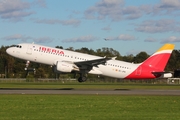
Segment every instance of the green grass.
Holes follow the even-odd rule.
[[[124,96],[114,95],[0,95],[0,120],[60,120],[65,120],[63,119],[70,120],[180,120],[180,115],[179,113],[180,109],[180,96],[128,96],[122,95]]]
[[[38,88],[61,89],[65,88],[82,89],[107,89],[111,90],[116,89],[177,89],[175,90],[180,89],[180,85],[176,84],[178,85],[159,84],[131,84],[113,83],[76,83],[71,83],[53,82],[46,83],[40,82],[22,82],[18,83],[8,82],[3,82],[1,83],[0,84],[0,89],[3,88]]]
[[[149,96],[137,95],[139,96],[131,95],[6,95],[0,94],[0,120],[62,120],[122,120],[176,120],[180,119],[180,113],[179,115],[180,107],[180,96]],[[111,83],[80,83],[74,82],[70,83],[54,82],[0,82],[0,88],[35,88],[42,89],[40,88],[53,89],[69,88],[78,89],[125,89],[180,89],[180,85],[154,84],[133,84]]]

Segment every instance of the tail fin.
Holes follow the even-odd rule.
[[[164,69],[167,63],[174,48],[174,44],[166,44],[163,46],[157,51],[147,59],[140,65],[145,66],[143,65],[148,66],[149,66],[149,67],[156,72],[164,71]]]

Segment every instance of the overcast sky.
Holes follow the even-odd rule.
[[[32,43],[32,42],[53,47],[57,46],[61,46],[65,48],[73,47],[74,49],[78,49],[84,47],[95,50],[104,47],[112,48],[118,51],[121,55],[136,54],[142,51],[144,51],[151,54],[161,47],[164,43],[172,43],[176,45],[175,49],[180,50],[180,0],[0,0],[0,45],[8,45],[22,43]],[[108,40],[104,40],[105,37]]]

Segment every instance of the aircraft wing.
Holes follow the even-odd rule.
[[[96,66],[100,64],[105,64],[106,62],[107,61],[111,59],[112,58],[102,58],[98,59],[91,60],[85,61],[81,61],[75,62],[73,63],[79,67],[86,66],[91,67]]]

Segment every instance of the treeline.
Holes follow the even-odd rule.
[[[24,68],[25,68],[26,61],[22,60],[12,57],[6,53],[6,49],[10,46],[1,46],[0,51],[0,78],[22,78],[26,77],[27,73]],[[134,56],[134,55],[121,56],[121,54],[117,51],[112,48],[107,48],[105,47],[100,49],[94,50],[84,47],[80,49],[75,49],[72,47],[70,47],[66,49],[69,50],[83,53],[100,56],[105,57],[103,56],[110,57],[118,57],[115,59],[119,60],[136,63],[139,63],[143,61],[149,57],[151,55],[149,55],[145,52],[141,52],[138,54]],[[31,62],[29,66],[30,68],[34,68],[36,69],[35,73],[29,73],[29,77],[30,76],[34,78],[53,78],[58,75],[52,71],[52,66],[37,63],[33,63]],[[165,69],[167,71],[173,71],[177,69],[180,69],[180,50],[174,50],[168,63]],[[62,75],[59,77],[63,77],[67,78],[67,77],[71,78],[74,76],[71,74],[64,74],[66,75]],[[64,48],[60,46],[56,46],[56,48],[60,48],[62,49]],[[93,77],[93,75],[89,75],[92,77]]]

